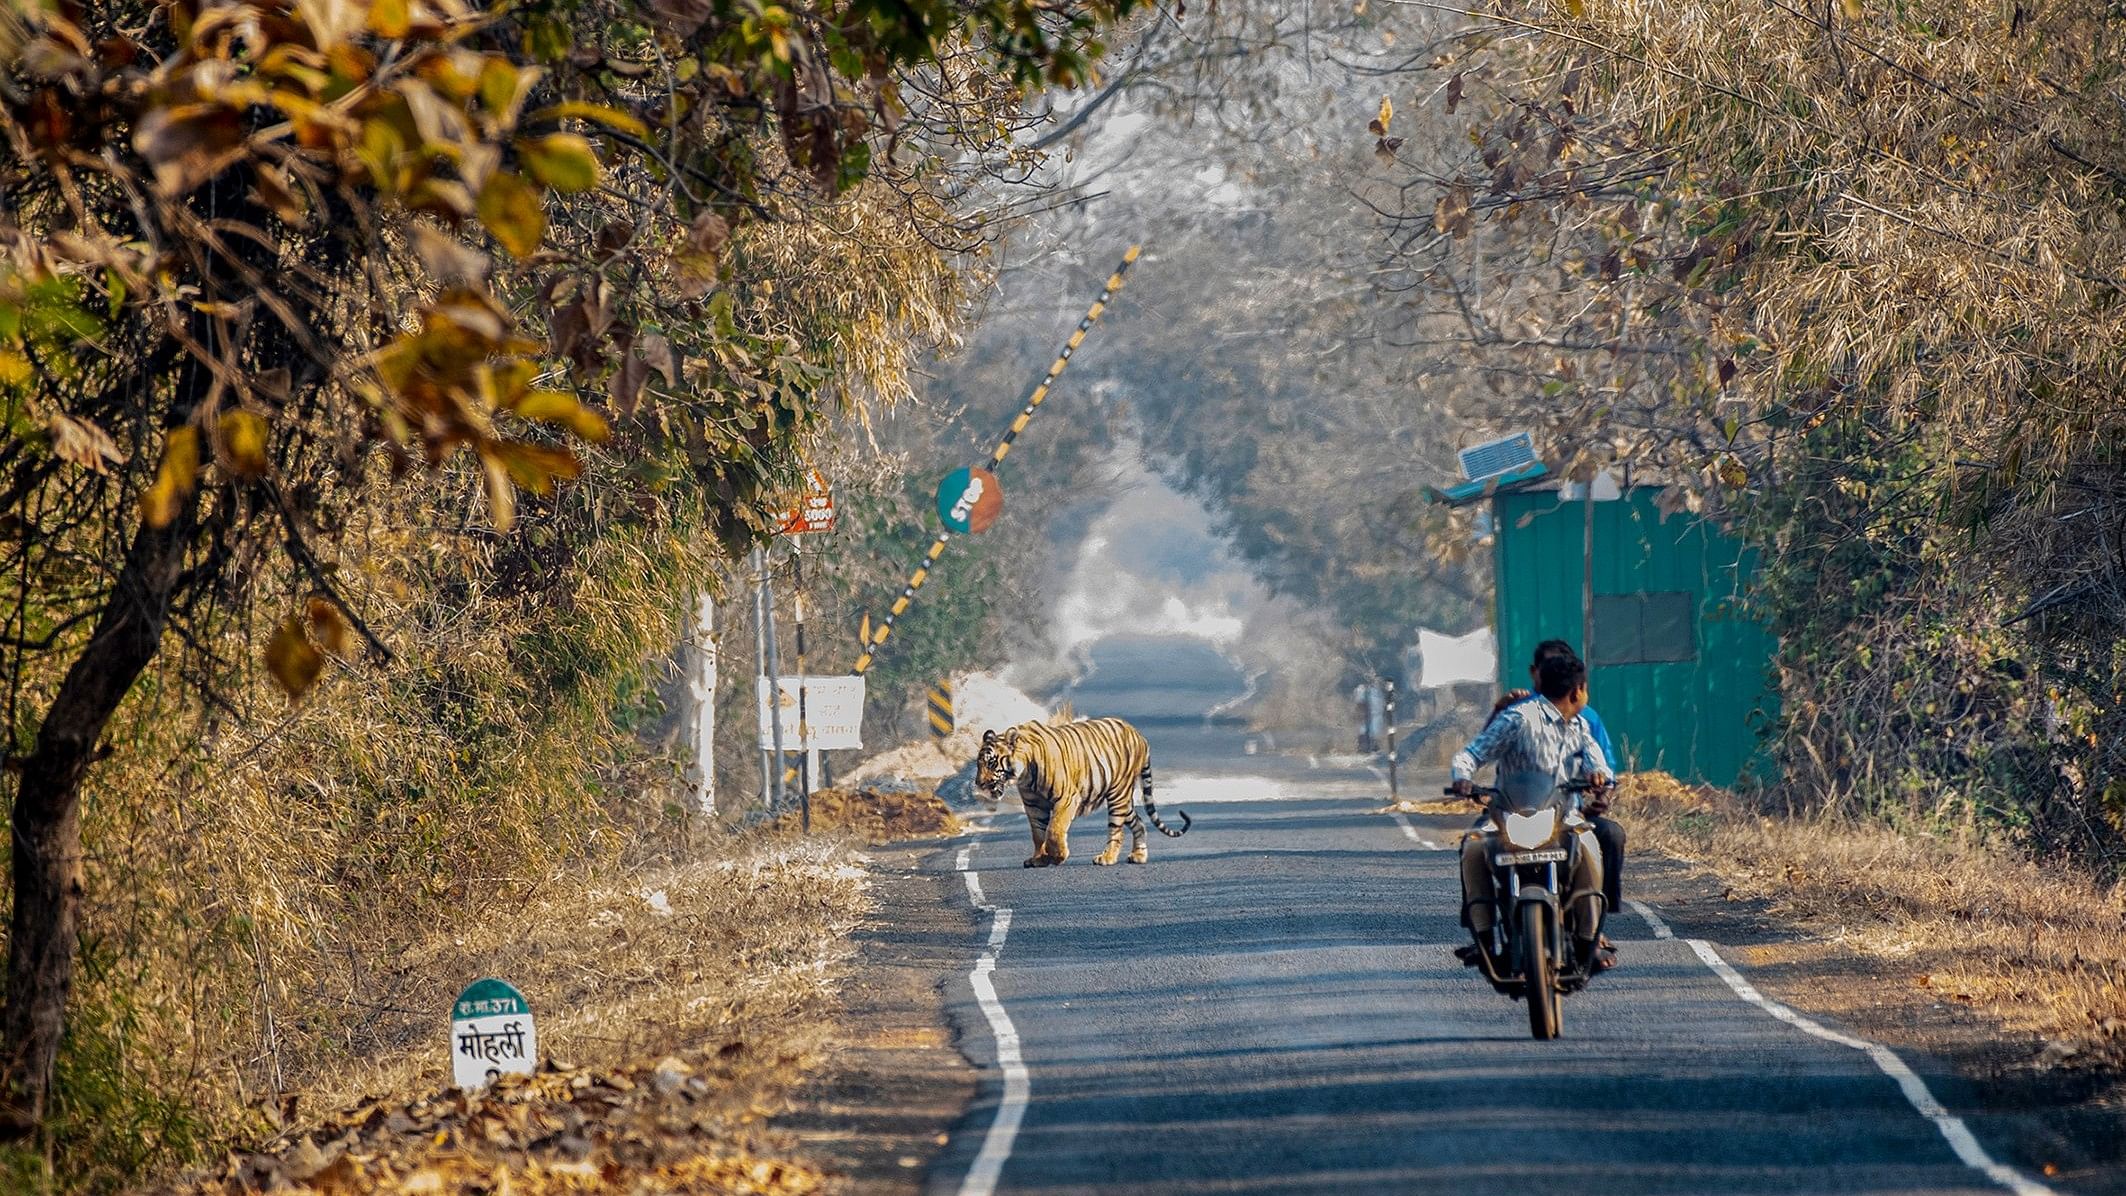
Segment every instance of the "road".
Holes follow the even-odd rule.
[[[974,873],[969,893],[1010,912],[991,960],[954,980],[947,999],[967,1054],[984,1073],[982,1092],[929,1174],[932,1192],[1269,1192],[1594,1191],[1608,1193],[1999,1192],[2003,1187],[1958,1159],[1938,1127],[1866,1053],[1807,1034],[1745,1000],[1684,941],[1655,939],[1648,921],[1627,913],[1611,922],[1627,965],[1566,1002],[1563,1040],[1531,1042],[1522,1008],[1484,987],[1448,953],[1462,939],[1456,918],[1451,819],[1396,819],[1376,813],[1385,793],[1373,773],[1245,752],[1243,729],[1195,720],[1144,721],[1161,777],[1161,813],[1187,807],[1197,821],[1184,839],[1154,838],[1149,866],[1092,866],[1105,821],[1090,819],[1067,867],[1022,870],[1030,841],[1015,810],[933,866]],[[1154,650],[1105,659],[1074,697],[1081,714],[1101,712],[1102,684],[1126,689],[1125,666],[1173,680]],[[2000,1159],[1984,1116],[1955,1108],[1957,1084],[1913,1060],[1928,1093],[1939,1093]],[[1222,702],[1218,684],[1204,685],[1197,710]],[[998,1046],[1016,1033],[1020,1062]]]

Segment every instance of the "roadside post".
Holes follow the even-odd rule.
[[[480,979],[462,991],[451,1008],[451,1053],[454,1086],[469,1091],[482,1089],[504,1074],[532,1074],[537,1056],[536,1030],[529,1004],[518,990],[506,982],[491,977]]]
[[[1398,800],[1398,791],[1396,749],[1396,684],[1393,679],[1384,680],[1385,700],[1385,719],[1387,770],[1391,802]]]

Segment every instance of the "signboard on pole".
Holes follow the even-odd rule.
[[[503,1074],[532,1074],[537,1056],[537,1043],[532,1013],[521,993],[505,981],[485,977],[463,990],[453,1005],[451,1027],[453,1082],[461,1089],[480,1090]]]
[[[964,534],[982,532],[992,525],[1001,513],[1003,502],[1002,485],[990,470],[978,468],[962,468],[947,475],[940,484],[937,495],[937,509],[944,526],[950,531]]]
[[[785,509],[780,515],[779,530],[781,534],[799,534],[831,531],[835,523],[835,508],[832,494],[823,475],[816,469],[807,471],[807,488],[794,507]]]
[[[861,675],[804,677],[805,699],[810,748],[831,750],[862,748],[861,729],[865,689],[864,679]],[[780,717],[786,746],[797,741],[799,677],[786,676],[778,678]],[[770,705],[767,679],[760,677],[757,690],[760,725],[760,743],[762,750],[773,750],[774,710]]]

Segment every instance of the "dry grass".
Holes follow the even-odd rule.
[[[2069,864],[2038,862],[2009,847],[1972,838],[1949,838],[1834,816],[1809,819],[1767,818],[1730,794],[1682,785],[1664,773],[1628,775],[1620,788],[1617,813],[1631,826],[1633,845],[1667,853],[1717,875],[1736,896],[1770,900],[1778,911],[1858,952],[1920,969],[1915,979],[1940,999],[1968,1003],[2010,1027],[2047,1038],[2045,1061],[2120,1065],[2126,1056],[2126,886],[2106,886]]]
[[[861,857],[845,836],[798,838],[770,830],[738,839],[721,859],[633,871],[618,883],[547,886],[550,895],[519,905],[496,902],[457,934],[437,935],[347,998],[374,1011],[363,1027],[365,1049],[309,1088],[284,1134],[257,1152],[240,1153],[182,1191],[225,1192],[286,1180],[324,1191],[458,1191],[489,1184],[500,1167],[520,1191],[606,1192],[628,1188],[581,1161],[609,1143],[646,1139],[650,1145],[623,1160],[640,1191],[809,1191],[818,1188],[819,1173],[782,1155],[787,1145],[759,1138],[759,1125],[820,1056],[855,927],[869,909]],[[482,1104],[451,1093],[446,1033],[449,1002],[463,985],[488,974],[514,982],[532,1003],[548,1074]],[[648,1095],[658,1068],[707,1081]],[[526,1153],[558,1117],[575,1138]],[[305,1116],[302,1108],[345,1111]]]
[[[496,903],[461,934],[431,939],[403,955],[390,972],[371,976],[366,990],[349,996],[374,1008],[360,1057],[319,1078],[309,1094],[318,1107],[332,1108],[377,1093],[410,1092],[449,1082],[444,1032],[449,1003],[463,985],[488,974],[512,981],[533,1005],[543,1053],[579,1066],[609,1067],[678,1050],[737,1027],[786,1022],[816,1011],[833,995],[830,975],[851,950],[847,936],[867,909],[861,859],[840,837],[805,839],[763,833],[737,842],[724,858],[633,871],[599,886],[554,885],[527,906]]]

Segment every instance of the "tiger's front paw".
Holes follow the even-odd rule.
[[[1119,849],[1110,849],[1102,852],[1095,857],[1095,864],[1102,866],[1110,866],[1116,863],[1119,856]]]
[[[1044,866],[1046,858],[1038,853],[1029,857],[1023,862],[1022,867],[1027,868],[1032,868]]]

